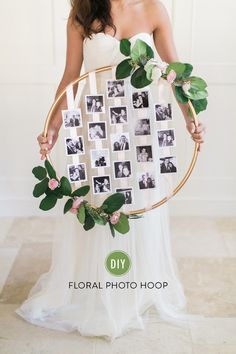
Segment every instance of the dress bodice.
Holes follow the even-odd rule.
[[[117,65],[120,62],[126,58],[120,53],[120,42],[117,38],[105,33],[101,32],[96,34],[93,34],[91,39],[87,38],[84,41],[84,47],[83,51],[85,72],[92,71],[100,67]],[[132,44],[138,39],[140,39],[144,41],[154,48],[152,34],[144,32],[143,33],[139,33],[133,36],[129,39]]]

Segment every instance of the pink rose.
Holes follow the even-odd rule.
[[[70,210],[71,213],[76,214],[77,214],[79,208],[83,202],[84,201],[83,198],[79,197],[75,199],[73,203],[72,208]]]
[[[167,74],[167,79],[168,83],[173,84],[173,83],[175,80],[177,76],[176,72],[173,70],[172,69],[168,75]]]
[[[113,223],[113,225],[118,223],[120,218],[120,212],[114,212],[110,217],[110,221],[112,225]]]
[[[55,179],[50,179],[48,183],[48,187],[52,190],[55,190],[58,186],[59,184],[57,180]]]

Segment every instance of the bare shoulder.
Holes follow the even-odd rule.
[[[146,0],[146,5],[150,12],[155,11],[155,13],[160,13],[167,10],[166,9],[166,8],[162,1],[158,0]]]
[[[166,22],[167,21],[169,21],[169,17],[168,12],[165,6],[162,1],[156,0],[147,0],[146,2],[146,6],[148,13],[149,19],[153,26],[154,31],[155,30],[163,26]]]

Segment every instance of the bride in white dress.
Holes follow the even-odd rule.
[[[156,308],[158,317],[164,320],[177,322],[184,320],[185,297],[171,252],[168,213],[167,205],[147,213],[144,218],[130,221],[130,232],[124,236],[119,234],[112,238],[108,227],[101,227],[85,232],[72,213],[64,218],[55,234],[52,257],[52,263],[49,272],[42,275],[30,292],[28,298],[16,311],[18,315],[35,325],[68,332],[76,330],[86,336],[102,336],[113,339],[132,329],[144,329],[143,315],[152,305]],[[172,62],[178,60],[172,36],[169,18],[163,5],[158,1],[143,0],[139,1],[123,0],[80,0],[72,2],[72,12],[68,21],[67,32],[68,41],[66,66],[62,80],[58,88],[57,94],[67,86],[71,81],[79,76],[83,60],[86,73],[100,67],[117,65],[123,58],[119,51],[120,38],[129,38],[132,44],[139,38],[156,48],[162,60],[166,62]],[[76,289],[67,287],[69,282],[119,282],[167,282],[168,286],[164,289],[104,289]],[[118,278],[108,273],[104,266],[104,260],[112,250],[123,250],[131,256],[132,266],[128,273]],[[60,110],[66,106],[63,102],[50,127],[47,139],[40,135],[38,139],[41,148],[40,153],[44,159],[46,152],[51,150],[56,141],[61,124]],[[195,141],[201,143],[204,128],[201,122],[197,131],[191,133],[194,127],[189,119],[186,107],[182,106],[183,115],[186,121],[186,126]]]

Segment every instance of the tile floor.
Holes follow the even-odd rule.
[[[152,313],[144,331],[133,331],[111,343],[99,338],[88,338],[82,337],[77,333],[66,333],[49,330],[31,325],[19,318],[14,311],[25,298],[39,276],[49,268],[51,252],[51,235],[56,222],[56,218],[8,218],[0,219],[0,354],[124,354],[236,354],[236,219],[228,218],[177,217],[171,219],[173,253],[177,260],[180,276],[184,286],[188,302],[188,309],[190,313],[205,315],[205,319],[193,324],[189,323],[188,328],[178,328],[169,324],[161,322]],[[29,260],[32,266],[28,268]]]

